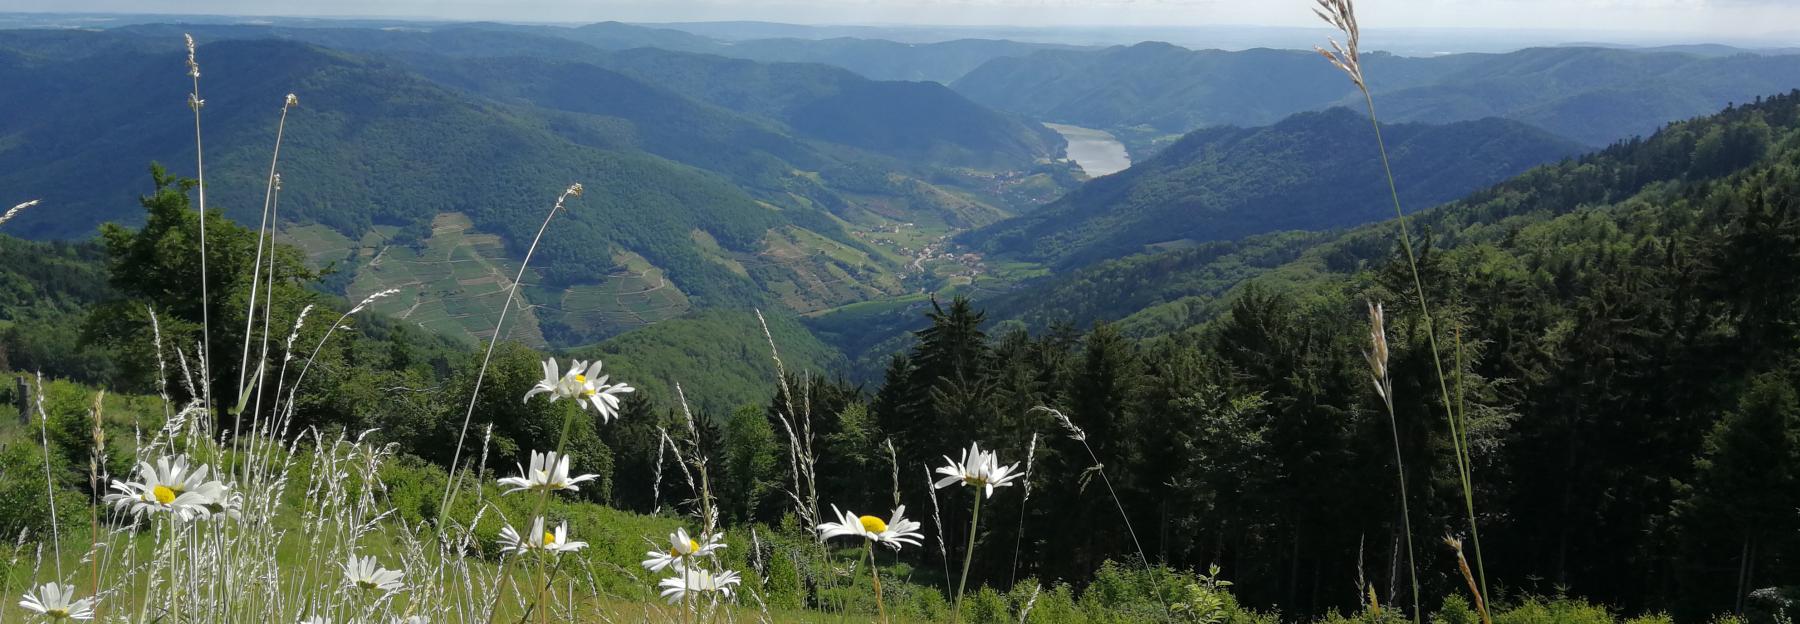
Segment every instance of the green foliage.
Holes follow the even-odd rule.
[[[674,385],[680,383],[695,411],[714,414],[726,414],[737,407],[767,399],[775,372],[768,340],[753,310],[708,310],[649,326],[614,338],[594,346],[572,350],[571,356],[588,359],[599,358],[608,364],[607,372],[630,382],[661,405],[674,406],[677,401]],[[791,372],[810,371],[816,374],[836,369],[842,358],[792,318],[781,314],[764,314],[785,367]]]
[[[782,447],[777,441],[775,431],[761,409],[750,405],[734,411],[724,427],[723,462],[726,484],[721,493],[721,503],[726,517],[740,521],[759,516],[757,511],[765,499],[780,492],[779,474],[776,472]]]
[[[805,593],[796,563],[790,556],[774,556],[769,559],[767,581],[764,586],[767,593],[765,599],[772,608],[781,609],[799,609],[804,605]]]
[[[1006,598],[992,587],[984,586],[965,599],[961,621],[977,624],[1004,624],[1013,621],[1011,610]]]
[[[1521,604],[1494,613],[1494,624],[1613,624],[1618,621],[1607,608],[1582,600],[1562,598],[1549,600],[1529,596]]]

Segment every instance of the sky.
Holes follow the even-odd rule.
[[[749,20],[811,24],[1070,26],[1145,26],[1226,25],[1312,26],[1311,0],[10,0],[13,10],[246,15],[423,17],[440,19],[551,22],[631,21],[636,22]],[[1359,0],[1361,22],[1391,28],[1455,28],[1522,29],[1688,35],[1695,40],[1800,39],[1800,0]]]

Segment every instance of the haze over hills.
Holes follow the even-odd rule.
[[[1371,85],[1389,120],[1443,123],[1497,116],[1522,121],[1595,147],[1651,132],[1666,122],[1719,110],[1727,104],[1800,87],[1800,56],[1739,54],[1727,56],[1578,47],[1532,48],[1503,54],[1462,54],[1421,58],[1371,54],[1364,57]],[[1043,51],[1027,57],[997,59],[959,79],[952,86],[980,103],[1050,121],[1114,130],[1138,136],[1140,149],[1147,139],[1213,125],[1262,125],[1297,112],[1360,102],[1349,86],[1324,79],[1330,67],[1320,67],[1314,54],[1302,51],[1254,50],[1239,52],[1185,49],[1157,42],[1097,51]]]

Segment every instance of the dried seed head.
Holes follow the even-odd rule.
[[[275,173],[273,177],[273,187],[275,191],[280,191],[282,187],[282,182],[280,173]]]
[[[41,200],[32,200],[17,205],[8,210],[2,215],[0,215],[0,225],[12,219],[25,210],[38,204]]]
[[[566,199],[570,197],[580,197],[584,191],[584,186],[580,183],[574,183],[569,186],[556,200],[553,212],[563,210]]]
[[[1370,302],[1368,306],[1370,321],[1370,350],[1365,352],[1365,358],[1369,365],[1376,390],[1383,400],[1389,400],[1389,392],[1391,388],[1388,365],[1389,361],[1389,348],[1385,333],[1385,324],[1384,311],[1381,304]]]
[[[1367,88],[1360,63],[1360,31],[1357,21],[1352,0],[1316,0],[1318,7],[1314,9],[1314,13],[1329,25],[1344,35],[1346,41],[1341,44],[1335,39],[1327,39],[1332,49],[1327,50],[1321,47],[1314,48],[1335,67],[1346,73],[1357,87],[1366,92]]]
[[[1052,414],[1058,421],[1061,426],[1068,430],[1072,440],[1080,442],[1085,442],[1086,438],[1086,434],[1079,426],[1075,425],[1069,417],[1058,410],[1040,407],[1040,408]]]
[[[189,34],[183,34],[187,51],[187,63],[189,76],[196,79],[200,76],[199,67],[196,58],[196,44],[194,38]]]
[[[286,95],[284,103],[284,107],[298,107],[298,102],[297,97],[293,92]]]

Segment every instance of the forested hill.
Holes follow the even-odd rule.
[[[967,234],[964,241],[993,253],[1071,268],[1141,252],[1152,245],[1185,245],[1228,240],[1281,230],[1323,230],[1360,224],[1393,214],[1386,179],[1377,160],[1345,157],[1375,138],[1367,116],[1339,107],[1322,113],[1302,113],[1272,126],[1257,128],[1223,127],[1192,132],[1156,156],[1117,174],[1092,181],[1047,207]],[[1536,166],[1578,153],[1580,146],[1517,122],[1489,119],[1445,125],[1407,124],[1385,126],[1384,134],[1391,147],[1403,204],[1417,208],[1448,201]]]
[[[1751,589],[1793,578],[1799,558],[1800,426],[1800,331],[1800,91],[1683,123],[1580,159],[1539,168],[1456,202],[1414,215],[1425,296],[1433,309],[1455,417],[1470,437],[1475,505],[1488,576],[1512,592],[1580,595],[1632,612],[1667,611],[1685,619],[1729,609]],[[997,448],[1024,448],[1033,433],[1059,431],[1059,423],[1031,406],[1056,406],[1086,433],[1110,473],[1131,475],[1120,496],[1140,525],[1184,527],[1141,537],[1144,549],[1183,566],[1223,561],[1245,600],[1308,613],[1354,606],[1359,599],[1342,573],[1363,561],[1372,585],[1405,587],[1394,465],[1395,444],[1403,459],[1427,595],[1463,591],[1442,536],[1465,534],[1467,525],[1446,417],[1413,285],[1391,220],[1329,235],[1281,235],[1121,260],[984,303],[951,302],[907,326],[920,330],[907,357],[890,359],[871,409],[903,450],[940,443],[945,430],[974,430]],[[1087,455],[1057,440],[1040,467],[1051,486],[1024,526],[1046,549],[1032,564],[1044,575],[1079,575],[1108,550],[1131,550],[1132,536],[1105,515],[1079,512],[1079,474]],[[1395,414],[1391,422],[1369,379],[1369,302],[1385,303]],[[997,321],[1021,318],[1037,331]]]
[[[1800,87],[1800,64],[1793,55],[1715,55],[1577,47],[1527,49],[1505,54],[1461,54],[1424,58],[1364,54],[1370,83],[1388,121],[1454,122],[1496,116],[1519,120],[1594,147],[1649,133],[1670,121],[1714,112],[1728,104]],[[1252,50],[1237,52],[1186,49],[1166,44],[1148,43],[1095,51],[1041,51],[1025,57],[997,58],[953,83],[955,89],[981,103],[1051,121],[1155,135],[1179,133],[1211,125],[1263,125],[1300,111],[1361,102],[1350,84],[1331,80],[1330,67],[1319,65],[1317,55],[1302,51]]]
[[[1445,205],[1418,211],[1412,218],[1415,229],[1431,248],[1523,245],[1518,236],[1530,226],[1551,220],[1640,213],[1625,210],[1641,192],[1673,215],[1671,194],[1683,189],[1705,189],[1718,180],[1751,166],[1774,166],[1786,159],[1800,158],[1796,96],[1786,95],[1675,124],[1646,139],[1624,142],[1593,154],[1538,168]],[[1229,293],[1260,277],[1275,291],[1302,293],[1342,276],[1390,260],[1392,221],[1385,220],[1344,231],[1316,233],[1282,232],[1164,252],[1141,254],[1093,265],[991,301],[995,317],[1025,319],[1038,328],[1062,321],[1084,325],[1097,321],[1113,321],[1137,336],[1161,335],[1193,327],[1224,312]],[[1396,176],[1405,179],[1409,169],[1396,164]]]

